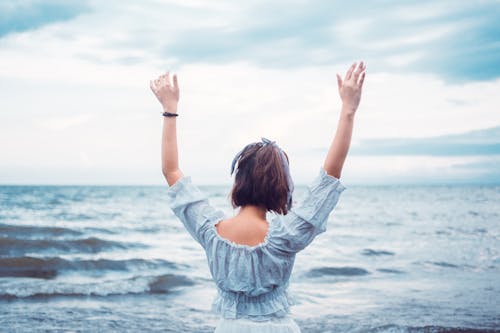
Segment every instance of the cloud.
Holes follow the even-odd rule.
[[[428,138],[402,138],[380,139],[367,139],[363,140],[351,150],[351,154],[366,155],[418,155],[451,156],[484,155],[500,155],[500,126],[491,128],[472,131],[465,133],[439,136]]]
[[[494,79],[500,75],[500,27],[497,23],[500,3],[496,1],[470,2],[442,1],[438,3],[434,1],[387,2],[381,0],[366,2],[301,1],[245,2],[220,1],[215,4],[196,1],[143,1],[139,4],[133,1],[92,1],[83,6],[77,2],[52,1],[48,2],[27,2],[22,5],[6,5],[3,34],[40,27],[48,23],[75,18],[79,13],[91,12],[61,29],[49,29],[43,40],[55,46],[58,40],[65,42],[64,52],[91,62],[125,65],[155,63],[164,67],[181,66],[191,63],[223,64],[229,62],[247,62],[263,68],[295,68],[305,66],[330,66],[362,58],[366,60],[372,73],[389,72],[435,74],[449,82],[461,82]],[[5,46],[23,47],[22,40],[14,39]],[[42,50],[51,50],[41,44]]]
[[[463,142],[452,141],[450,136],[500,125],[500,88],[497,29],[494,22],[498,2],[460,3],[450,1],[341,3],[296,1],[250,2],[185,0],[106,1],[88,0],[86,14],[60,20],[57,13],[40,26],[32,25],[21,34],[13,30],[0,36],[0,76],[2,109],[0,113],[0,182],[89,183],[163,183],[159,163],[161,125],[160,108],[149,90],[148,81],[167,68],[178,73],[182,90],[178,126],[181,168],[199,183],[230,183],[229,162],[244,145],[263,136],[277,141],[291,157],[293,175],[298,183],[307,183],[322,163],[335,130],[340,105],[334,73],[344,71],[351,60],[363,57],[368,63],[368,74],[360,109],[357,114],[351,153],[347,160],[343,177],[346,183],[385,183],[389,181],[467,181],[491,172],[498,155],[497,143],[463,135]],[[42,2],[20,2],[35,12]],[[481,156],[471,151],[482,146]],[[47,2],[64,7],[67,2]]]
[[[68,21],[83,13],[89,12],[89,8],[86,3],[82,1],[48,0],[30,0],[26,1],[2,1],[0,4],[0,38],[12,33],[27,31],[39,28],[49,24],[61,21]]]
[[[500,28],[497,23],[500,6],[499,2],[487,1],[480,4],[446,1],[437,4],[429,1],[390,5],[386,2],[374,1],[360,6],[357,2],[339,4],[327,1],[318,1],[313,5],[303,2],[288,5],[277,3],[253,6],[235,14],[236,19],[222,18],[227,25],[180,31],[172,41],[165,44],[163,55],[176,55],[180,62],[203,62],[220,63],[237,60],[253,62],[262,67],[285,68],[315,65],[321,66],[363,58],[369,63],[371,72],[386,71],[432,73],[437,74],[449,81],[460,81],[494,79],[500,74],[500,60],[497,56],[500,51]]]
[[[482,156],[483,155],[471,156],[402,156],[398,155],[372,156],[353,155],[347,158],[342,177],[347,184],[362,185],[426,184],[500,184],[500,171],[497,167],[500,163],[500,155]]]
[[[65,130],[74,126],[80,125],[85,123],[89,120],[90,116],[87,114],[83,114],[79,115],[66,116],[58,117],[53,117],[39,120],[40,126],[44,127],[50,130]]]
[[[500,184],[500,170],[497,165],[500,165],[500,158],[496,158],[480,159],[476,161],[467,163],[462,162],[456,163],[451,167],[459,172],[467,172],[472,175],[473,181],[480,182],[486,184]]]
[[[44,77],[36,71],[25,71],[20,79],[12,80],[0,92],[4,112],[0,113],[0,169],[0,183],[21,179],[25,183],[41,181],[45,183],[78,182],[106,182],[105,171],[113,172],[112,183],[162,183],[160,168],[161,109],[148,87],[149,79],[161,69],[138,65],[110,65],[63,59],[59,62],[61,70]],[[334,133],[340,107],[334,73],[344,66],[339,65],[328,69],[315,67],[291,69],[263,69],[251,63],[238,62],[221,65],[191,64],[180,67],[178,71],[181,90],[178,127],[178,136],[181,169],[199,183],[230,183],[229,164],[235,154],[246,144],[264,136],[277,141],[290,157],[294,179],[299,184],[307,183],[323,162]],[[397,180],[401,182],[415,181],[430,182],[441,179],[472,179],[469,172],[449,167],[454,163],[482,162],[486,156],[420,156],[398,155],[391,151],[386,155],[360,155],[355,152],[364,142],[405,137],[417,140],[432,136],[456,134],[500,124],[498,111],[500,81],[478,82],[449,86],[434,76],[381,74],[370,74],[367,78],[363,99],[357,115],[351,153],[347,160],[343,177],[347,183],[383,183]],[[477,131],[478,135],[462,136],[464,142],[485,144],[489,133]],[[36,57],[34,67],[47,68],[44,58]],[[426,178],[415,166],[427,162]],[[38,170],[36,175],[29,172],[30,167]],[[12,70],[8,75],[13,76],[20,71]]]

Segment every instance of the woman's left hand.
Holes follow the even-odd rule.
[[[177,111],[177,106],[179,99],[179,88],[178,84],[177,75],[173,75],[173,85],[171,85],[170,80],[169,74],[168,70],[165,74],[161,75],[156,79],[150,81],[150,85],[151,89],[156,96],[163,107],[164,111],[176,113]]]
[[[343,108],[341,109],[346,111],[349,115],[354,115],[359,105],[361,97],[363,84],[364,82],[366,71],[366,66],[362,60],[356,69],[356,63],[353,63],[346,73],[344,81],[342,80],[339,74],[337,74],[338,88],[341,99],[343,103]]]

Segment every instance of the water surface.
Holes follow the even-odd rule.
[[[215,291],[202,249],[188,234],[170,210],[164,186],[0,186],[0,328],[6,331],[77,331],[88,332],[115,331],[212,332],[218,319],[209,309]],[[349,186],[343,193],[337,207],[330,216],[328,230],[297,256],[290,287],[299,302],[291,311],[304,332],[434,332],[454,330],[500,330],[500,186],[435,186]],[[226,197],[229,188],[222,186],[201,187],[208,194],[213,205],[229,214],[233,212]],[[294,198],[298,201],[305,193],[305,187],[297,187]]]

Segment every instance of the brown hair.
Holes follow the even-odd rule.
[[[287,180],[287,176],[279,148],[270,144],[265,144],[259,142],[245,147],[239,158],[235,176],[235,181],[232,189],[230,193],[231,201],[233,208],[246,205],[256,205],[264,208],[268,211],[272,211],[284,215],[288,213],[288,198],[289,186]],[[285,155],[289,164],[288,156],[283,152]]]

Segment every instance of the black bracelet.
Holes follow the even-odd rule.
[[[177,113],[163,112],[163,113],[162,115],[166,117],[175,117],[179,115]]]

